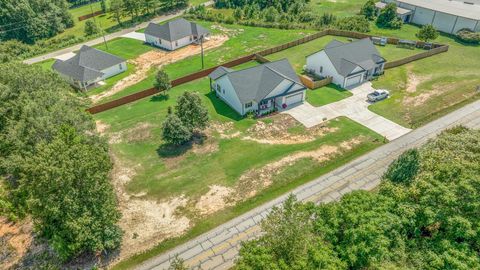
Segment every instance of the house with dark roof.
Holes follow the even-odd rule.
[[[173,50],[190,44],[196,42],[201,38],[209,35],[209,31],[201,26],[193,22],[190,22],[182,18],[180,18],[161,25],[153,23],[150,23],[145,30],[145,36],[146,42],[152,45],[163,48],[167,50]]]
[[[332,77],[333,83],[345,88],[360,84],[371,79],[375,76],[383,73],[384,65],[386,61],[381,55],[373,43],[369,38],[346,43],[335,40],[332,41],[322,50],[311,55],[307,56],[307,61],[306,70],[321,77]]]
[[[261,114],[275,110],[286,109],[301,103],[305,100],[306,88],[301,82],[298,76],[287,59],[284,59],[267,63],[241,70],[234,70],[224,67],[219,67],[209,74],[211,89],[216,92],[216,95],[242,116],[250,112]]]
[[[57,59],[53,65],[52,68],[74,86],[79,88],[84,89],[97,83],[127,70],[126,60],[116,56],[94,48],[84,45],[74,56],[66,60]]]

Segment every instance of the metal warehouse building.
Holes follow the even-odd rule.
[[[431,24],[438,30],[447,33],[455,34],[459,30],[463,28],[467,28],[475,31],[480,32],[480,5],[478,1],[474,0],[457,1],[441,0],[381,0],[385,3],[395,2],[399,10],[403,11],[398,15],[406,22],[422,25]]]

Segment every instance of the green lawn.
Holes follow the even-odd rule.
[[[303,143],[289,144],[264,144],[238,137],[226,138],[216,132],[210,133],[205,143],[216,145],[218,150],[207,153],[194,151],[188,147],[173,151],[169,148],[162,145],[161,132],[161,124],[167,114],[168,107],[174,105],[179,95],[186,91],[198,91],[201,95],[202,101],[207,107],[212,121],[219,124],[234,123],[228,134],[240,133],[249,134],[248,128],[255,124],[257,120],[242,118],[209,91],[209,80],[205,78],[170,89],[168,100],[161,96],[148,98],[95,115],[94,118],[110,125],[108,135],[121,134],[121,140],[111,144],[111,151],[126,164],[135,166],[136,175],[127,186],[127,192],[134,194],[143,193],[148,199],[161,200],[182,195],[194,201],[207,192],[210,185],[220,185],[234,188],[241,191],[239,178],[250,169],[262,167],[272,162],[300,151],[314,151],[326,145],[338,146],[343,142],[361,136],[363,142],[350,149],[344,149],[330,160],[320,163],[308,158],[298,160],[294,166],[285,167],[275,178],[275,182],[266,189],[259,190],[257,195],[232,207],[206,217],[200,217],[188,208],[180,213],[188,216],[195,225],[184,236],[166,241],[147,253],[136,256],[118,265],[116,269],[125,269],[147,258],[155,255],[180,242],[187,240],[286,192],[327,172],[382,144],[382,137],[366,128],[346,118],[329,121],[328,126],[336,131],[327,134],[316,136],[314,140]],[[150,136],[140,140],[128,139],[129,134],[136,126],[148,123]],[[291,134],[306,134],[310,132],[294,120],[296,124],[287,130]],[[269,123],[280,121],[273,117],[260,120]],[[175,158],[175,167],[170,164],[169,158]]]
[[[313,90],[307,90],[307,95],[306,100],[312,105],[316,107],[322,106],[327,104],[341,100],[350,96],[352,96],[351,92],[332,84],[326,86]]]
[[[93,47],[126,59],[133,59],[137,57],[142,54],[154,49],[154,47],[147,45],[142,41],[130,38],[117,38],[107,42],[107,47],[103,42]]]
[[[314,12],[319,14],[330,13],[335,15],[339,17],[346,17],[358,14],[361,8],[367,0],[313,0],[309,3]]]
[[[51,70],[51,68],[53,64],[55,61],[55,59],[50,59],[34,64],[37,66],[39,66],[46,70]]]
[[[305,30],[301,32],[294,30],[268,29],[263,28],[233,25],[220,25],[216,23],[206,22],[197,22],[211,30],[213,34],[227,34],[229,38],[222,46],[205,51],[205,68],[216,66],[250,53],[285,43],[315,32]],[[172,80],[201,70],[201,56],[197,54],[167,65],[163,67]],[[151,88],[153,84],[155,71],[153,69],[148,78],[137,84],[127,88],[122,91],[100,101],[104,102],[115,99],[146,89]]]
[[[391,98],[370,106],[369,109],[389,119],[407,127],[418,127],[439,117],[467,103],[480,98],[480,94],[476,89],[480,84],[480,77],[478,72],[480,68],[480,46],[466,46],[457,42],[448,35],[441,35],[435,42],[446,44],[450,46],[449,51],[429,58],[424,59],[399,67],[388,70],[378,80],[373,82],[374,87],[381,88],[387,88],[391,93]],[[406,39],[413,39],[420,28],[410,25],[404,25],[401,30],[392,30],[380,29],[375,26],[372,27],[372,33],[387,36],[393,36]],[[413,87],[415,80],[417,85]]]

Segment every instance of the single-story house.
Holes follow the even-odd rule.
[[[373,43],[369,38],[363,39],[347,43],[336,40],[331,41],[323,50],[307,56],[307,62],[306,69],[311,72],[321,77],[332,77],[332,82],[344,88],[354,86],[370,79],[376,75],[382,74],[384,69],[384,65],[386,61],[381,55]]]
[[[306,88],[301,82],[298,76],[287,59],[283,59],[277,61],[266,63],[246,69],[236,71],[225,67],[219,67],[209,74],[211,90],[216,92],[217,97],[221,98],[225,102],[232,108],[242,116],[250,112],[261,114],[277,110],[286,109],[297,104],[301,104],[305,100]]]
[[[90,86],[127,70],[126,60],[119,57],[91,47],[84,45],[74,56],[68,59],[64,60],[57,59],[51,68],[57,72],[74,86],[81,89],[85,89]]]
[[[480,1],[476,0],[467,0],[463,1],[457,0],[453,1],[447,0],[382,0],[383,3],[395,2],[398,8],[396,14],[406,22],[421,25],[431,24],[438,30],[446,33],[455,34],[461,29],[466,28],[480,33]],[[403,15],[399,10],[410,11],[407,15]],[[384,8],[383,4],[377,4],[377,8]]]
[[[168,50],[173,50],[199,41],[200,38],[209,36],[209,31],[201,26],[193,22],[190,22],[182,18],[180,18],[161,25],[150,23],[145,31],[145,35],[146,43]]]

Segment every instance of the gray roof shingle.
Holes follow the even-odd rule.
[[[375,67],[376,65],[385,61],[373,43],[369,38],[359,40],[348,43],[343,43],[337,40],[333,40],[326,46],[324,50],[327,55],[339,74],[346,76],[350,75],[354,69],[358,66],[365,70],[369,70]]]
[[[165,23],[161,25],[153,23],[150,23],[145,30],[145,34],[149,35],[169,41],[175,41],[188,36],[201,36],[209,33],[209,31],[196,23],[190,22],[182,18]]]
[[[242,70],[236,71],[229,70],[231,71],[226,72],[226,68],[222,67],[218,68],[209,75],[209,77],[215,80],[223,76],[228,76],[229,79],[238,97],[242,104],[253,101],[258,103],[262,100],[269,94],[281,83],[286,79],[296,84],[303,85],[287,59],[282,59],[277,61],[267,63]]]
[[[75,56],[64,61],[57,59],[52,67],[52,68],[58,72],[81,82],[85,82],[94,80],[104,75],[101,71],[124,62],[125,60],[116,56],[85,45],[84,44]]]

